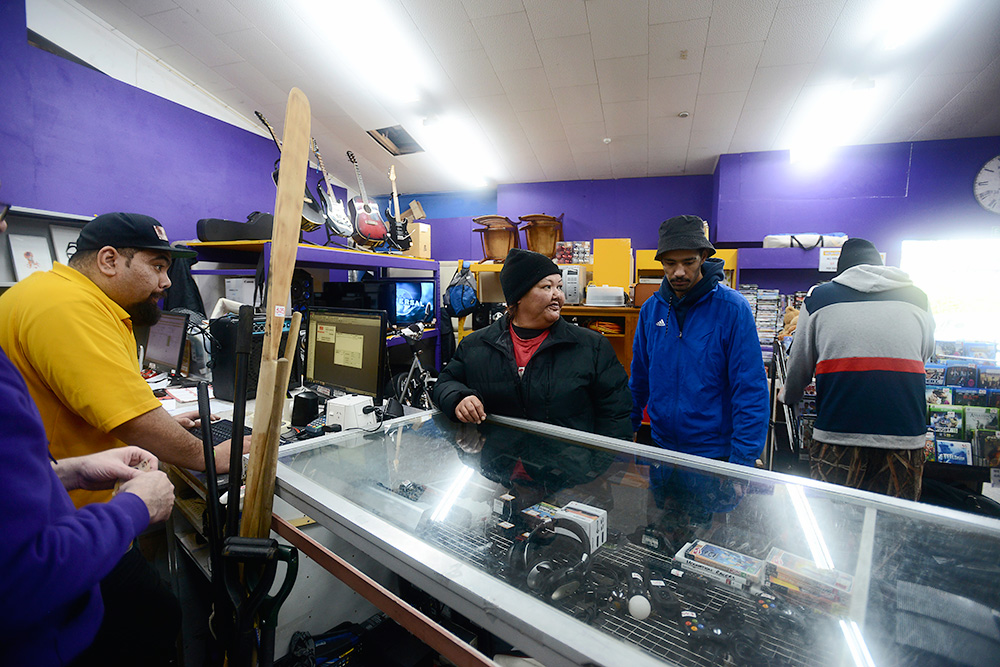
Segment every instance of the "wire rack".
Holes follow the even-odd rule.
[[[638,646],[652,654],[683,667],[701,667],[709,665],[757,665],[805,667],[827,665],[835,662],[836,653],[831,643],[840,634],[831,618],[816,617],[809,638],[794,632],[782,632],[770,626],[757,612],[754,598],[734,588],[710,583],[698,600],[684,599],[683,590],[677,593],[685,603],[702,612],[717,612],[726,602],[738,605],[747,621],[759,632],[753,662],[737,661],[728,651],[710,643],[691,645],[675,620],[655,614],[642,621],[636,620],[623,611],[605,610],[598,612],[591,623],[594,627]],[[441,523],[432,523],[421,537],[443,550],[477,567],[494,573],[501,569],[512,540],[493,532],[483,535]],[[603,564],[624,572],[633,567],[642,567],[647,560],[669,564],[669,559],[644,547],[629,543],[612,546],[605,545],[596,552],[593,559],[594,567]],[[551,604],[578,618],[585,616],[587,610],[582,596],[576,595]],[[829,628],[819,627],[825,623],[831,624]]]

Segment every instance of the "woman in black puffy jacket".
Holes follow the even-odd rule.
[[[564,300],[560,268],[544,255],[514,248],[510,252],[499,275],[508,307],[507,314],[486,328],[472,333],[461,342],[451,360],[441,373],[433,391],[434,403],[454,421],[480,424],[490,413],[533,420],[623,439],[632,440],[630,417],[632,402],[626,373],[609,342],[597,332],[567,323],[560,315]]]

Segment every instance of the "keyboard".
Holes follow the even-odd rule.
[[[213,446],[231,439],[233,427],[232,421],[227,419],[221,419],[211,423],[211,433]],[[198,425],[187,430],[200,440],[202,437],[202,431]],[[252,431],[249,425],[245,425],[244,430],[244,435],[250,435]]]

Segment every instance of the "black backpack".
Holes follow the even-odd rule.
[[[471,272],[471,262],[463,261],[460,267],[445,290],[443,296],[444,308],[449,317],[463,318],[472,313],[479,304],[476,281]]]

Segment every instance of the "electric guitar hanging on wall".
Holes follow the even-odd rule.
[[[316,140],[312,137],[312,149],[322,174],[326,193],[323,189],[317,188],[318,199],[327,219],[328,230],[340,236],[349,238],[353,235],[354,227],[344,208],[344,203],[336,198]]]
[[[301,225],[302,230],[306,232],[314,231],[326,223],[326,216],[319,206],[316,199],[309,190],[308,182],[305,184]],[[280,153],[282,146],[281,142],[276,132],[261,112],[255,110],[255,114],[268,130]],[[279,177],[280,156],[275,162],[272,178],[277,187]]]
[[[348,201],[354,220],[354,241],[360,245],[373,246],[388,242],[389,237],[389,231],[387,226],[381,218],[376,204],[367,198],[360,167],[355,156],[352,151],[347,151],[347,156],[350,162],[354,165],[359,185],[360,195]]]
[[[407,228],[407,222],[401,216],[396,185],[396,181],[394,165],[391,165],[388,176],[391,182],[392,190],[392,204],[395,210],[395,216],[393,216],[388,206],[385,212],[389,230],[390,241],[392,245],[402,251],[408,250],[412,244],[412,240]]]

